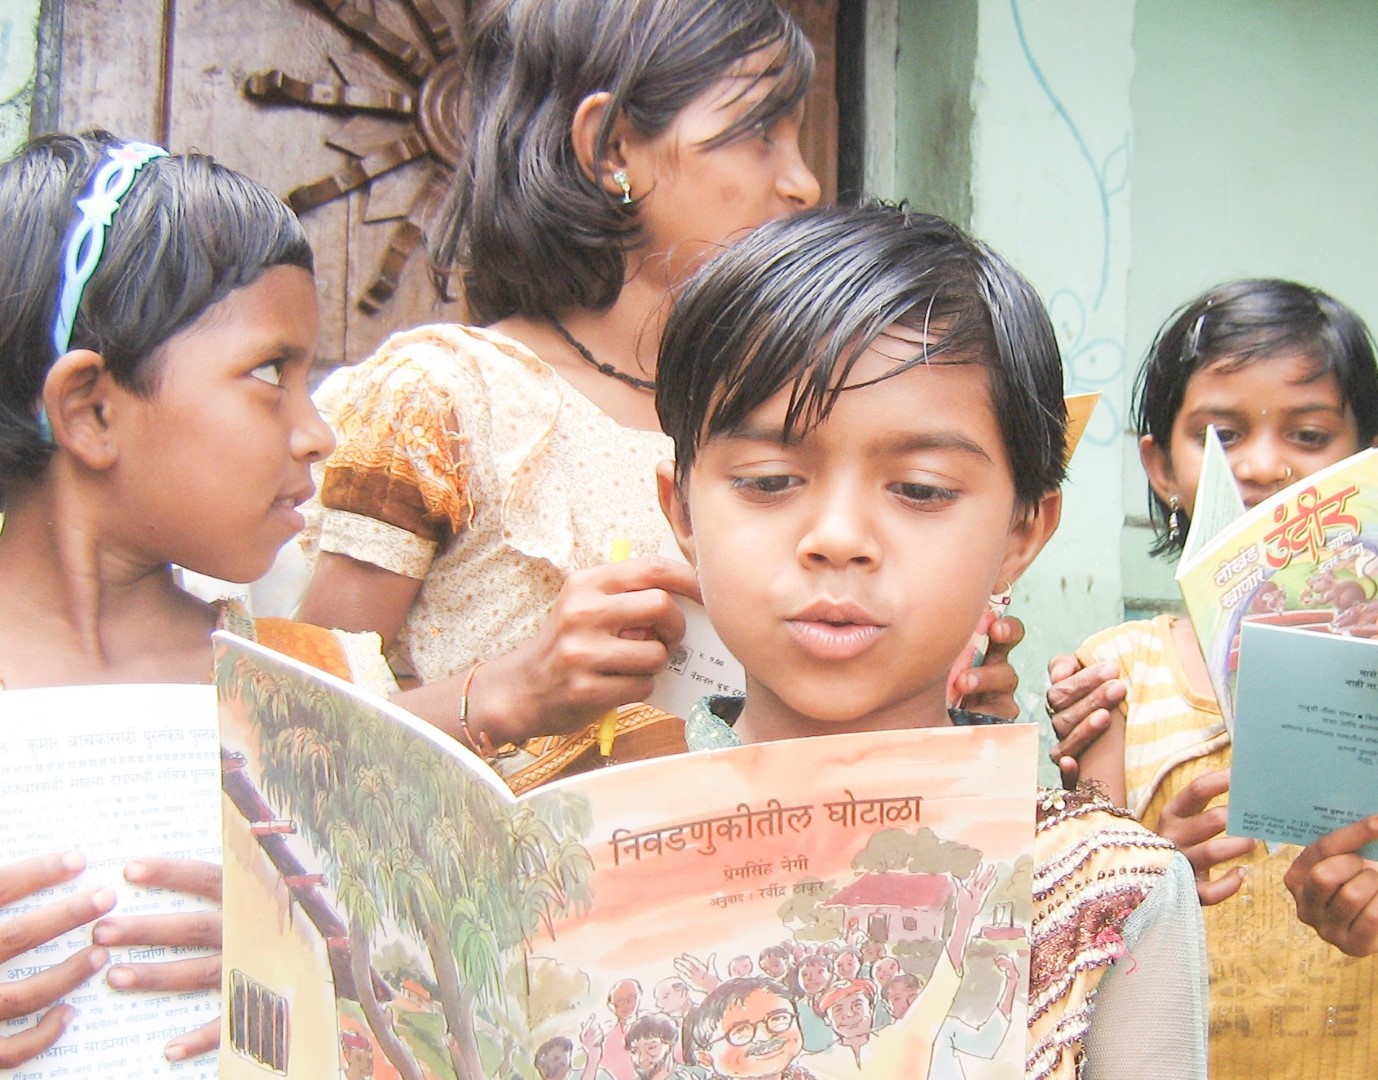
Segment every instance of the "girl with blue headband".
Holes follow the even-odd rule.
[[[318,316],[311,249],[292,211],[260,185],[201,156],[174,157],[157,147],[96,134],[38,138],[0,170],[0,493],[0,690],[75,684],[209,682],[212,677],[211,631],[232,617],[179,589],[174,565],[241,583],[259,577],[303,522],[295,508],[313,493],[309,467],[331,451],[333,438],[311,403],[306,380],[315,355]],[[0,1038],[0,1068],[15,1067],[54,1044],[75,1013],[61,997],[106,967],[110,945],[219,945],[219,912],[151,919],[112,912],[112,893],[79,883],[67,899],[0,922],[0,959],[7,959],[95,919],[90,946],[29,978],[0,980],[0,1022],[42,1014],[36,1023]],[[219,957],[159,964],[117,964],[104,975],[115,988],[178,991],[219,985]],[[86,862],[77,851],[0,867],[0,904],[79,878]],[[140,858],[124,870],[131,881],[219,897],[219,868],[180,860]],[[178,1035],[163,1051],[173,1061],[202,1052],[218,1039],[217,1026]]]

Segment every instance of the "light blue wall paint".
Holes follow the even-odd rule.
[[[27,137],[31,108],[37,49],[38,0],[0,0],[0,160],[10,155]]]
[[[899,62],[896,128],[963,135],[943,118],[952,74],[971,64],[970,176],[937,169],[914,153],[897,152],[897,189],[934,192],[933,205],[962,206],[954,185],[969,184],[970,226],[1026,272],[1048,301],[1065,355],[1068,390],[1101,389],[1106,397],[1071,470],[1063,528],[1018,591],[1014,610],[1030,624],[1029,642],[1016,654],[1027,707],[1037,708],[1045,657],[1122,618],[1122,594],[1173,605],[1172,567],[1148,560],[1146,531],[1121,528],[1124,516],[1143,516],[1146,496],[1135,444],[1124,433],[1133,379],[1153,332],[1174,307],[1211,283],[1243,275],[1286,275],[1324,287],[1378,323],[1378,53],[1378,6],[1369,0],[1101,0],[1095,5],[1069,0],[899,0]],[[947,48],[955,51],[922,74],[904,70]],[[974,56],[967,28],[973,11],[978,21]]]
[[[1122,515],[1121,435],[1124,411],[1126,287],[1130,255],[1130,168],[1133,0],[1103,0],[1093,6],[1069,0],[972,0],[948,5],[906,0],[901,5],[898,83],[915,91],[900,100],[897,130],[913,129],[915,148],[941,137],[965,140],[965,146],[936,155],[937,164],[916,153],[899,154],[898,182],[939,206],[966,209],[969,227],[1023,270],[1048,303],[1065,359],[1067,392],[1100,391],[1104,396],[1070,471],[1061,530],[1016,589],[1012,612],[1025,620],[1028,638],[1015,654],[1025,714],[1040,716],[1046,659],[1121,618],[1119,537]],[[926,69],[921,75],[906,71],[908,64]]]
[[[1104,0],[1092,6],[1072,0],[979,0],[978,52],[972,93],[975,115],[971,177],[974,232],[1008,257],[1038,287],[1050,311],[1064,359],[1066,392],[1098,391],[1103,395],[1075,457],[1064,490],[1063,524],[1016,590],[1013,611],[1026,622],[1027,640],[1016,654],[1026,715],[1040,716],[1047,657],[1070,650],[1088,634],[1121,618],[1121,571],[1118,545],[1123,499],[1120,461],[1127,282],[1130,262],[1130,167],[1133,0]]]
[[[917,209],[938,213],[964,226],[970,225],[972,208],[972,128],[975,117],[971,91],[977,51],[977,13],[974,4],[909,4],[900,6],[895,67],[896,100],[899,113],[895,131],[894,168],[899,189],[888,194],[909,199]]]
[[[1136,8],[1134,38],[1137,60],[1131,95],[1134,118],[1132,248],[1127,341],[1134,371],[1161,323],[1181,303],[1219,281],[1241,276],[1283,276],[1321,287],[1355,308],[1373,327],[1378,324],[1378,5],[1370,0],[1144,0]],[[1169,565],[1145,558],[1150,535],[1141,527],[1125,530],[1125,590],[1129,597],[1177,599]],[[1135,445],[1125,441],[1126,476],[1134,476],[1127,512],[1142,517],[1146,503]]]

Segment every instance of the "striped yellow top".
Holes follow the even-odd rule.
[[[1210,1075],[1213,1080],[1289,1080],[1314,1077],[1329,1080],[1361,1080],[1378,1077],[1378,958],[1352,959],[1327,944],[1295,917],[1295,904],[1281,879],[1300,849],[1282,844],[1270,852],[1261,843],[1251,855],[1215,867],[1213,878],[1238,865],[1248,868],[1244,884],[1233,898],[1204,909],[1210,978]],[[1157,828],[1165,804],[1199,775],[1230,764],[1230,742],[1217,701],[1192,691],[1172,639],[1173,617],[1163,615],[1149,622],[1131,622],[1093,636],[1076,653],[1082,662],[1117,661],[1130,689],[1126,701],[1126,778],[1129,807],[1146,826]]]

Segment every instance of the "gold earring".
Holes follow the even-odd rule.
[[[1180,506],[1178,495],[1174,494],[1169,498],[1168,539],[1170,543],[1176,544],[1181,537]]]
[[[612,180],[622,189],[622,197],[621,201],[623,205],[630,205],[633,201],[630,181],[626,172],[622,169],[618,169],[612,173]]]

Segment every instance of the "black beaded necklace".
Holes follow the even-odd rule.
[[[599,362],[587,348],[573,336],[553,314],[546,314],[549,321],[564,340],[577,351],[582,358],[604,375],[617,379],[637,389],[653,392],[656,388],[656,381],[638,378],[622,371],[610,364]]]

